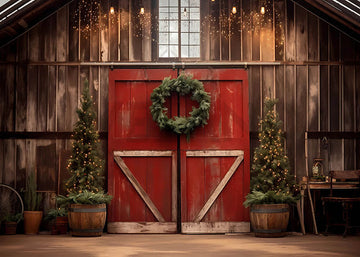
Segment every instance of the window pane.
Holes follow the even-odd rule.
[[[200,57],[200,47],[198,46],[191,46],[189,47],[190,49],[189,57],[196,58],[196,57]]]
[[[200,37],[199,33],[190,33],[190,42],[188,42],[192,45],[199,45],[200,43]]]
[[[189,22],[187,21],[181,21],[181,31],[184,32],[188,32],[189,30]]]
[[[177,20],[178,18],[178,12],[171,12],[170,15],[170,19],[175,20],[173,19]]]
[[[181,33],[181,44],[184,45],[188,45],[189,43],[189,34],[187,33]]]
[[[178,21],[170,21],[170,31],[173,32],[177,32],[178,30]]]
[[[169,34],[167,33],[159,33],[159,43],[162,44],[168,44],[169,42],[168,43],[168,38]]]
[[[170,5],[173,6],[178,6],[178,0],[170,0]]]
[[[168,21],[160,21],[159,24],[159,31],[162,32],[167,32],[169,28]]]
[[[190,4],[191,6],[195,6],[199,7],[200,5],[200,0],[190,0]]]
[[[190,11],[190,19],[193,20],[200,20],[200,14],[201,13],[197,12],[192,11],[196,8],[191,8]]]
[[[189,0],[181,0],[181,7],[188,7],[189,5]]]
[[[159,6],[167,6],[168,4],[168,0],[160,0],[159,2]]]
[[[200,32],[200,22],[198,21],[190,21],[190,31],[193,32]]]
[[[178,57],[178,46],[176,46],[170,45],[170,57]]]
[[[189,57],[188,52],[188,47],[186,46],[182,46],[181,49],[181,56],[185,58],[188,58]]]
[[[166,45],[159,45],[159,57],[163,57],[165,58],[169,57],[168,50],[168,46]]]
[[[178,33],[177,32],[175,33],[170,33],[170,44],[178,44]]]

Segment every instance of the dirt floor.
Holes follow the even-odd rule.
[[[292,256],[325,256],[329,257],[334,256],[360,256],[360,236],[349,236],[345,238],[341,236],[337,235],[322,236],[294,234],[281,238],[257,238],[250,234],[216,235],[183,235],[179,234],[171,235],[135,235],[113,234],[105,234],[101,237],[88,238],[80,237],[72,237],[68,235],[38,235],[32,236],[26,235],[0,236],[0,257],[7,257],[18,256],[25,257],[29,256],[46,257],[55,257],[59,256],[76,257],[85,256],[89,257],[108,256],[208,256]]]

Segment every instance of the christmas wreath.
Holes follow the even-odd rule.
[[[189,138],[192,131],[197,127],[206,125],[209,118],[210,102],[211,104],[210,96],[204,89],[203,85],[200,81],[184,75],[181,75],[175,79],[165,78],[160,86],[154,89],[151,95],[152,104],[150,107],[151,113],[154,121],[159,125],[160,129],[165,129],[170,130],[177,134],[185,134],[189,140]],[[193,106],[189,117],[176,116],[172,118],[168,118],[167,113],[167,109],[164,105],[166,98],[170,97],[173,92],[176,92],[183,96],[191,93],[191,100],[198,102],[199,106],[198,108]]]

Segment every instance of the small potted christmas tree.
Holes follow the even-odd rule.
[[[285,236],[289,218],[289,204],[296,202],[296,193],[297,189],[294,178],[290,173],[289,168],[289,162],[288,158],[285,154],[283,143],[284,138],[281,128],[282,124],[274,107],[278,100],[266,97],[264,101],[264,117],[259,123],[259,145],[254,152],[253,161],[251,169],[250,192],[246,197],[244,204],[246,207],[251,206],[250,217],[251,225],[256,236],[263,237],[276,237]]]
[[[85,81],[81,102],[81,106],[77,111],[79,119],[75,124],[73,134],[72,154],[68,162],[68,170],[70,174],[70,178],[66,182],[67,197],[60,196],[56,199],[60,207],[64,206],[68,206],[68,216],[70,231],[73,236],[101,236],[106,220],[106,204],[110,202],[112,197],[103,192],[104,170],[104,161],[101,153],[99,135],[96,129],[96,114],[94,110],[94,103],[90,95],[88,81]]]

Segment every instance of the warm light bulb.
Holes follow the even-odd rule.
[[[262,13],[260,14],[265,14],[265,8],[266,7],[262,6],[260,12]]]
[[[110,14],[114,14],[115,12],[114,7],[110,7]]]
[[[233,6],[232,9],[232,13],[235,14],[237,13],[237,10],[235,6]]]
[[[145,12],[144,7],[141,7],[140,10],[140,14],[144,14]]]

